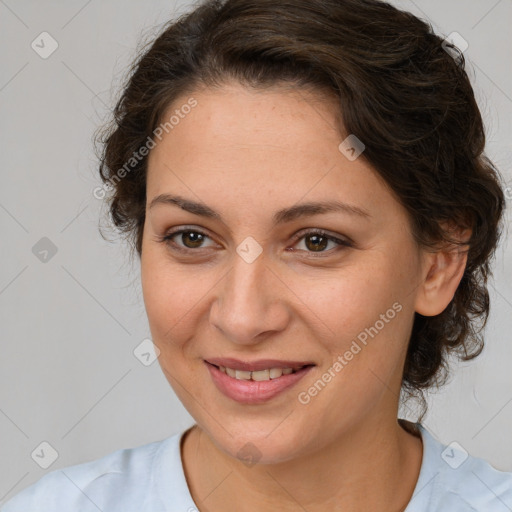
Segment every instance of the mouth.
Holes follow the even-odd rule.
[[[258,381],[258,382],[271,380],[279,378],[283,375],[288,375],[297,372],[308,365],[293,368],[291,367],[274,367],[256,371],[238,370],[220,365],[213,365],[220,371],[226,374],[230,377],[239,380],[247,380]]]
[[[270,360],[262,360],[251,363],[244,362],[232,359],[208,359],[205,363],[215,385],[222,394],[242,404],[260,404],[268,401],[285,391],[288,390],[304,377],[315,365],[310,362],[305,362]]]

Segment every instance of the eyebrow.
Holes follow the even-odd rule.
[[[369,220],[371,217],[370,213],[366,210],[357,206],[342,202],[334,201],[316,202],[307,202],[279,210],[274,213],[272,220],[274,226],[294,221],[298,218],[332,212],[343,213],[363,218]],[[183,197],[169,194],[161,194],[152,199],[148,209],[150,209],[159,204],[176,205],[182,209],[193,214],[217,220],[224,222],[220,214],[206,205],[202,203],[192,201]]]

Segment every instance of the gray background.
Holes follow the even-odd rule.
[[[149,334],[139,282],[138,262],[130,263],[126,245],[106,242],[98,233],[98,220],[105,214],[101,202],[92,195],[99,183],[91,138],[114,103],[119,84],[142,36],[154,34],[169,17],[185,11],[189,2],[98,0],[54,1],[0,0],[0,103],[1,157],[0,220],[1,237],[0,302],[1,356],[0,367],[0,504],[50,470],[97,458],[118,449],[144,444],[173,434],[193,423],[163,376],[157,362],[146,367],[132,352]],[[430,411],[424,423],[445,444],[456,440],[471,454],[485,458],[499,469],[512,471],[512,339],[512,249],[509,236],[499,247],[495,267],[495,279],[491,284],[492,312],[486,332],[487,349],[476,361],[460,366],[448,387],[430,397]],[[469,70],[488,130],[488,155],[497,163],[507,181],[508,207],[512,202],[511,148],[512,130],[512,75],[510,64],[512,1],[418,0],[393,3],[431,21],[438,34],[460,33],[468,43]],[[51,56],[44,60],[30,46],[42,31],[50,33],[60,46]],[[58,252],[34,255],[46,247],[43,236],[51,240]],[[41,442],[48,442],[59,455],[47,470],[39,467],[52,461],[53,451]],[[512,216],[507,210],[507,227]]]

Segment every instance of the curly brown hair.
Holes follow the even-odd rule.
[[[402,377],[402,391],[421,400],[426,413],[423,389],[446,383],[449,353],[453,353],[466,362],[480,354],[483,348],[482,330],[489,315],[488,278],[490,274],[489,264],[498,244],[505,201],[498,170],[484,154],[485,138],[483,123],[465,67],[464,54],[435,33],[430,24],[379,0],[209,0],[201,2],[194,10],[168,22],[158,37],[146,46],[134,62],[110,123],[97,138],[102,145],[100,168],[101,179],[114,191],[108,201],[112,223],[131,240],[131,247],[141,254],[145,214],[147,158],[139,153],[154,134],[169,106],[179,97],[206,87],[220,87],[232,78],[249,87],[261,89],[285,83],[322,92],[336,99],[340,130],[355,134],[367,146],[363,156],[387,183],[410,216],[415,239],[420,246],[433,249],[440,243],[457,243],[443,227],[445,222],[460,228],[471,228],[466,270],[451,302],[441,314],[429,318],[416,313]]]

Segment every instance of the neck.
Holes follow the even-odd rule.
[[[315,452],[292,460],[275,464],[259,464],[249,467],[218,449],[197,425],[183,437],[182,456],[185,473],[193,499],[202,512],[226,512],[273,511],[277,509],[287,512],[304,509],[310,512],[330,510],[342,510],[346,512],[365,510],[404,510],[411,498],[419,475],[422,457],[422,440],[399,426],[396,417],[387,419],[377,418],[371,423],[367,422],[343,433],[343,437]]]

